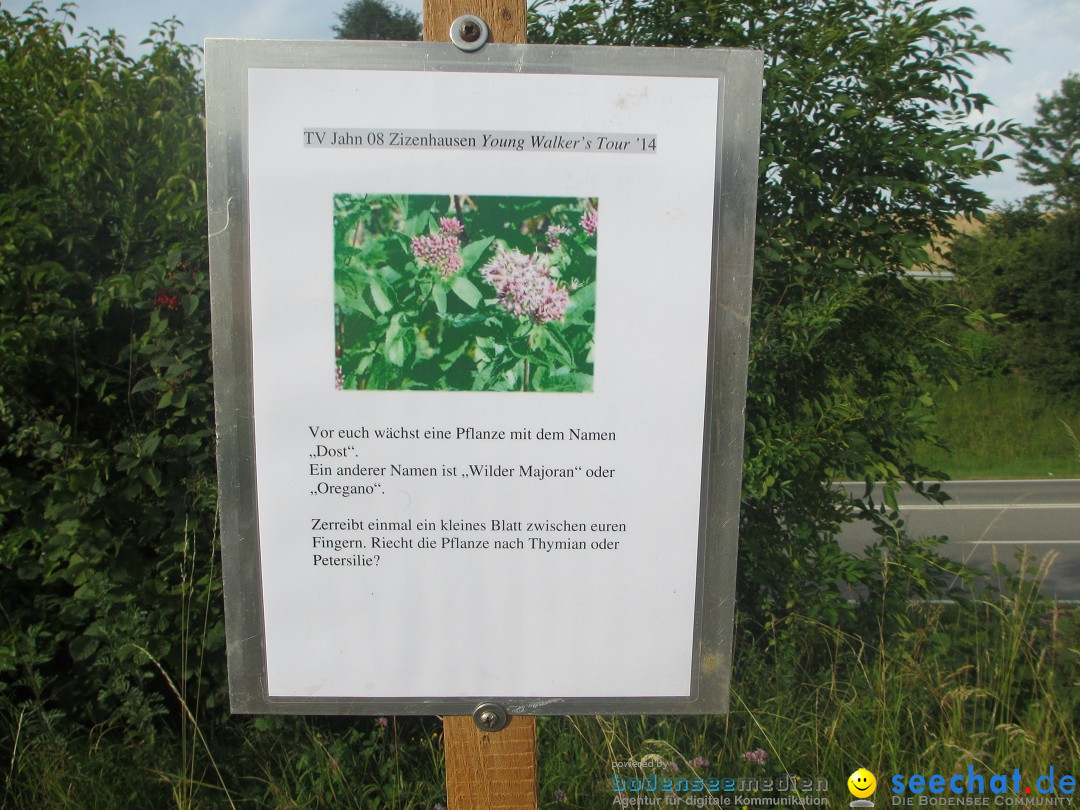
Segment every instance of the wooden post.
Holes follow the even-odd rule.
[[[526,42],[526,9],[525,0],[423,0],[422,16],[423,22],[423,37],[425,41],[448,41],[451,21],[464,14],[471,14],[479,17],[487,23],[490,31],[490,42],[499,43],[520,44]]]
[[[479,731],[471,717],[448,716],[443,719],[448,810],[537,810],[536,754],[536,722],[533,716],[514,716],[503,731],[491,733]]]
[[[471,716],[446,716],[443,722],[448,810],[534,810],[538,807],[536,769],[536,720],[530,716],[514,716],[503,731],[491,733],[480,731]],[[489,42],[519,44],[526,42],[526,0],[423,0],[423,36],[426,41],[448,41],[451,22],[463,14],[477,15],[487,23],[490,33]]]

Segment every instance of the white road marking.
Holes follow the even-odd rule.
[[[975,541],[956,541],[968,545],[1004,544],[1023,545],[1057,545],[1080,544],[1080,540],[998,540],[994,539],[988,540],[984,540],[980,539]]]
[[[927,484],[934,483],[941,484],[943,488],[955,485],[971,485],[980,486],[1007,483],[1030,484],[1037,486],[1042,483],[1073,483],[1080,484],[1080,479],[1062,478],[1047,478],[1043,479],[959,479],[942,482],[936,481],[926,481]],[[864,488],[864,482],[835,482],[840,486],[856,488]]]
[[[1020,503],[998,504],[957,504],[947,503],[945,504],[926,504],[908,505],[900,504],[900,511],[939,510],[945,509],[950,510],[997,510],[1036,509],[1048,510],[1057,509],[1080,509],[1080,503]]]

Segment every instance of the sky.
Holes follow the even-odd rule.
[[[989,40],[1011,50],[1010,60],[980,61],[973,66],[972,88],[987,95],[996,104],[985,117],[1000,120],[1010,119],[1027,124],[1034,123],[1037,96],[1047,97],[1059,89],[1061,80],[1071,72],[1080,73],[1080,0],[959,0],[950,4],[972,7]],[[184,24],[179,36],[185,42],[201,44],[205,37],[304,39],[333,39],[332,27],[347,0],[126,0],[81,0],[77,14],[77,27],[115,28],[133,47],[145,37],[153,22],[175,16]],[[1039,190],[1018,180],[1016,166],[1010,160],[1004,173],[973,183],[999,204],[1018,199]],[[421,0],[407,0],[399,5],[420,13]]]

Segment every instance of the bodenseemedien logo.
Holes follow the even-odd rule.
[[[868,769],[860,768],[849,776],[847,784],[850,793],[856,799],[848,805],[853,808],[871,808],[875,805],[868,799],[876,790],[877,784],[875,776]]]

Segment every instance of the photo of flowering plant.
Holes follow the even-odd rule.
[[[334,198],[334,317],[337,388],[348,390],[408,390],[592,392],[595,318],[598,199],[446,195],[337,194]]]

